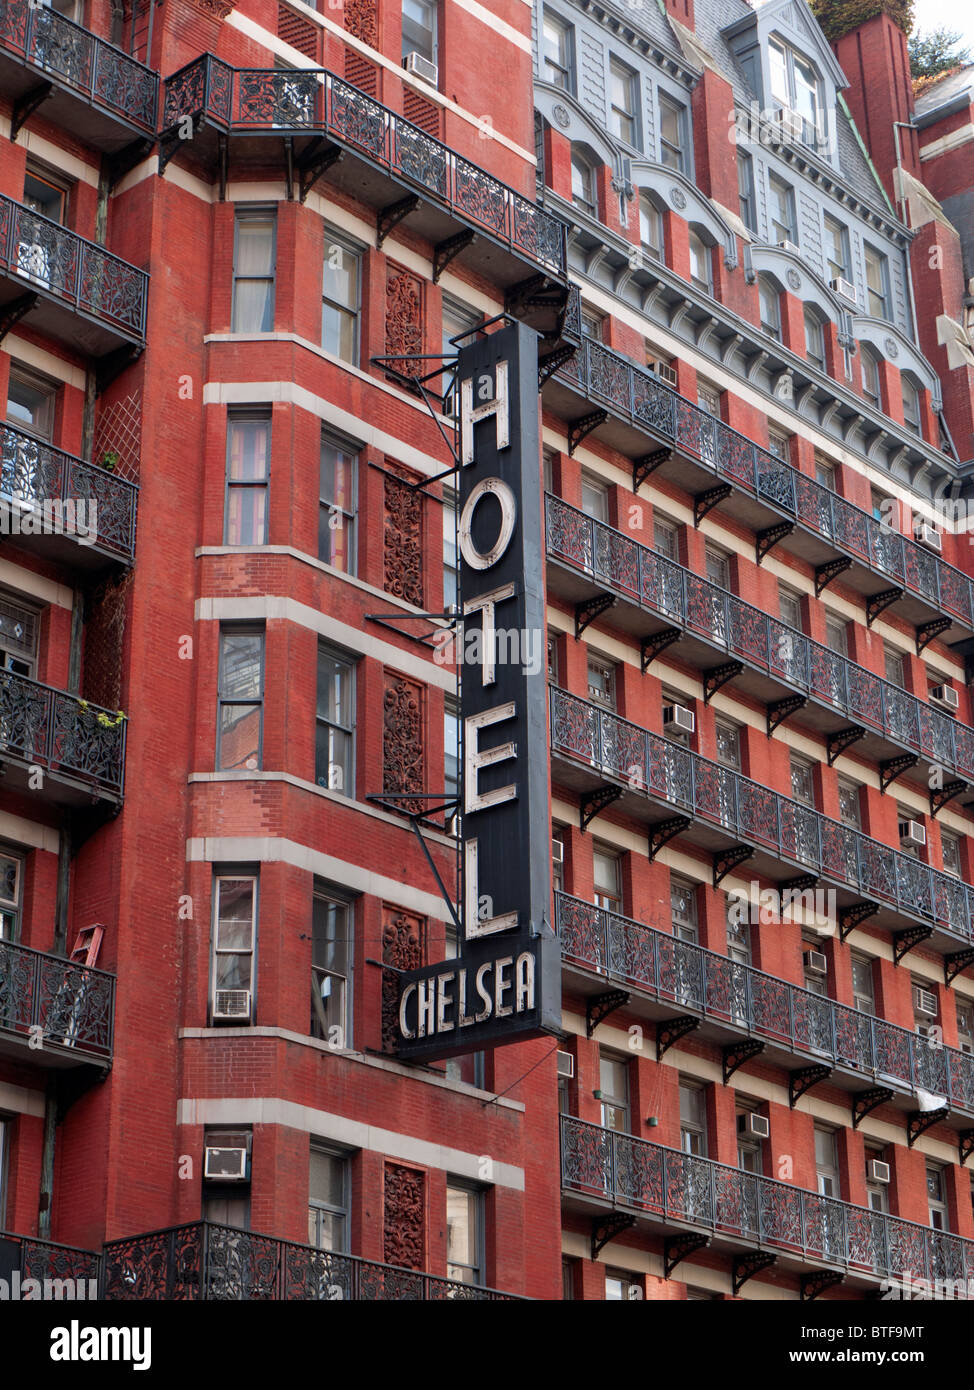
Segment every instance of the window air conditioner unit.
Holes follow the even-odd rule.
[[[673,386],[677,386],[677,374],[674,368],[668,364],[661,362],[657,362],[653,369],[658,377],[663,381]]]
[[[245,1181],[247,1177],[247,1162],[248,1152],[246,1147],[205,1147],[204,1177],[211,1180],[226,1181]]]
[[[912,820],[899,821],[899,835],[901,847],[923,847],[926,843],[926,837],[925,828],[922,824]]]
[[[940,533],[933,527],[924,522],[918,522],[914,529],[914,536],[917,542],[934,551],[938,554],[942,552],[942,538]]]
[[[915,1011],[928,1017],[936,1018],[938,1014],[938,1003],[936,994],[919,986],[913,986],[913,1001]]]
[[[249,1021],[251,1012],[251,991],[244,989],[223,989],[216,991],[214,1000],[213,1015],[214,1020],[228,1020]]]
[[[797,256],[801,254],[799,246],[789,239],[778,241],[778,248],[786,251]]]
[[[804,961],[806,969],[811,973],[821,975],[827,975],[827,958],[825,954],[821,952],[811,950],[805,953]]]
[[[564,862],[564,846],[562,841],[552,837],[551,846],[552,865],[557,866],[561,866]]]
[[[851,282],[841,277],[839,277],[830,281],[830,288],[836,293],[858,307],[858,298],[855,285]]]
[[[770,1133],[769,1120],[765,1117],[755,1113],[744,1113],[737,1116],[737,1130],[739,1137],[760,1140],[768,1138]]]
[[[407,72],[420,78],[434,87],[438,86],[438,68],[436,64],[427,59],[417,52],[413,51],[403,59],[403,66]]]
[[[694,712],[679,704],[671,704],[663,706],[663,724],[664,730],[673,730],[693,734],[695,727],[695,717]]]
[[[890,1165],[882,1161],[873,1159],[867,1162],[867,1180],[873,1182],[885,1184],[889,1184],[891,1177]]]
[[[941,684],[930,689],[930,700],[948,709],[957,710],[959,706],[959,695],[952,685]]]
[[[796,140],[802,140],[804,131],[804,122],[800,114],[786,107],[779,107],[773,111],[773,121],[781,130],[785,134]]]
[[[560,1078],[571,1079],[574,1077],[574,1058],[572,1054],[564,1051],[559,1050],[556,1054],[557,1074]]]

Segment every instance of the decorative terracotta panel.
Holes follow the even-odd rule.
[[[425,1269],[425,1176],[423,1172],[397,1164],[387,1163],[385,1167],[384,1198],[384,1260],[388,1263],[420,1271]]]
[[[391,263],[387,270],[385,355],[394,360],[389,363],[390,368],[406,376],[422,375],[425,364],[412,360],[423,352],[422,316],[423,312],[423,283],[418,277]]]
[[[384,675],[383,725],[383,791],[391,793],[424,792],[424,747],[423,686],[388,670]],[[403,799],[396,803],[403,810],[416,811],[422,809],[423,802]]]
[[[373,48],[378,48],[378,15],[377,0],[344,0],[344,28],[354,37]]]
[[[382,1001],[382,1046],[384,1051],[393,1052],[395,1045],[399,988],[397,971],[418,969],[423,963],[424,942],[426,927],[425,919],[388,905],[383,910],[382,937],[382,962],[393,968],[383,972]]]
[[[383,566],[384,574],[383,585],[386,591],[419,607],[423,607],[423,550],[422,546],[423,494],[410,488],[406,482],[386,474],[384,480]]]

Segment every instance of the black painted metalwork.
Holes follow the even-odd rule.
[[[932,928],[925,926],[917,926],[905,930],[894,932],[892,936],[894,948],[894,964],[899,965],[908,952],[929,939],[932,934]]]
[[[681,1015],[667,1020],[662,1020],[658,1023],[656,1035],[657,1061],[661,1061],[669,1049],[683,1037],[699,1028],[701,1019],[693,1015]]]
[[[576,604],[575,611],[575,636],[578,640],[589,625],[604,613],[615,605],[617,598],[612,594],[601,593]]]
[[[829,735],[826,740],[828,766],[832,766],[836,760],[846,749],[866,736],[866,730],[860,726],[851,726]]]
[[[820,597],[829,584],[848,570],[853,563],[850,557],[840,557],[815,567],[815,591],[816,597]]]
[[[35,307],[39,297],[36,292],[27,292],[4,305],[0,311],[0,344],[4,340],[7,334],[21,319]]]
[[[586,1001],[586,1036],[591,1038],[596,1027],[618,1009],[627,1005],[631,997],[629,992],[624,990],[615,990],[606,992],[600,995],[591,997]]]
[[[949,1105],[944,1105],[932,1110],[911,1112],[908,1118],[907,1135],[908,1147],[912,1148],[916,1141],[932,1126],[946,1119],[951,1111]]]
[[[0,1037],[9,1033],[23,1040],[24,1047],[42,1045],[47,1056],[72,1061],[90,1061],[102,1066],[110,1065],[113,1047],[115,975],[5,940],[0,940]]]
[[[440,242],[434,247],[433,266],[433,283],[438,283],[443,272],[459,253],[477,241],[478,235],[474,230],[468,228]]]
[[[968,790],[968,784],[957,779],[946,782],[941,788],[930,789],[930,811],[931,817],[935,818],[938,814],[950,801]]]
[[[745,1283],[755,1276],[776,1263],[778,1257],[774,1254],[769,1252],[754,1251],[743,1255],[735,1255],[732,1264],[732,1286],[734,1295],[739,1295]]]
[[[974,948],[968,948],[961,951],[948,953],[944,958],[945,984],[950,987],[957,976],[965,969],[974,964]]]
[[[125,718],[65,692],[7,670],[0,670],[0,734],[3,760],[40,767],[51,776],[89,791],[93,797],[120,800],[124,781]]]
[[[959,1140],[959,1161],[961,1166],[965,1165],[967,1160],[974,1152],[974,1128],[960,1131],[958,1138]]]
[[[603,423],[608,418],[606,411],[599,409],[590,412],[570,424],[568,437],[569,449],[569,455],[573,455],[576,449],[584,440],[586,436]]]
[[[744,668],[743,662],[734,660],[706,669],[703,673],[704,703],[709,703],[711,697],[719,691],[724,684],[740,675]]]
[[[871,627],[876,618],[880,616],[884,610],[902,598],[905,591],[900,587],[892,587],[876,594],[867,599],[866,607],[867,625]]]
[[[50,97],[54,90],[53,83],[44,80],[13,103],[11,119],[11,140],[15,141],[26,120]]]
[[[770,527],[759,530],[756,535],[756,543],[755,548],[756,562],[759,566],[764,559],[776,545],[793,533],[795,528],[795,523],[790,521],[782,521]]]
[[[840,908],[838,914],[838,926],[840,939],[843,943],[854,929],[862,923],[878,913],[880,907],[877,903],[869,901],[856,903]]]
[[[694,524],[697,528],[712,509],[728,497],[732,491],[731,485],[727,483],[721,483],[694,496]]]
[[[768,737],[772,736],[778,727],[791,715],[803,709],[808,703],[806,695],[793,695],[768,704],[766,712]]]
[[[718,887],[723,878],[735,868],[754,856],[756,850],[753,846],[745,844],[738,844],[713,855],[712,874],[713,887]]]
[[[891,784],[906,772],[916,767],[919,761],[918,755],[912,754],[906,754],[890,759],[883,760],[879,763],[881,792],[885,793]]]
[[[692,822],[688,816],[674,816],[652,827],[649,837],[648,850],[648,857],[651,863],[661,848],[679,834],[684,832]]]
[[[99,1253],[0,1230],[0,1257],[4,1270],[4,1277],[8,1279],[14,1271],[19,1272],[22,1290],[27,1280],[36,1280],[41,1289],[48,1288],[47,1298],[54,1297],[52,1281],[59,1281],[53,1287],[58,1289],[61,1297],[98,1299],[103,1256]],[[71,1281],[69,1285],[62,1281]],[[70,1292],[64,1293],[66,1287]]]
[[[942,617],[916,627],[916,652],[919,657],[928,644],[951,626],[951,619]]]
[[[858,1093],[853,1097],[852,1112],[853,1126],[855,1130],[864,1118],[879,1106],[892,1100],[894,1093],[891,1088],[883,1086],[877,1086]]]
[[[658,657],[671,645],[683,636],[681,629],[673,627],[668,627],[642,640],[640,652],[641,660],[641,669],[644,674],[654,660]]]
[[[710,1244],[710,1237],[691,1233],[684,1233],[677,1236],[666,1238],[664,1242],[664,1278],[670,1279],[678,1265],[698,1250]]]
[[[602,1216],[593,1218],[590,1245],[591,1259],[595,1262],[603,1248],[617,1236],[635,1225],[635,1217],[624,1213],[612,1212]]]
[[[323,140],[298,159],[296,168],[298,176],[299,200],[303,205],[315,183],[333,166],[344,158],[344,150]]]
[[[611,785],[606,785],[588,793],[583,794],[580,798],[580,830],[585,831],[593,819],[621,796],[622,789]]]
[[[791,1108],[795,1107],[800,1099],[814,1086],[827,1079],[832,1074],[833,1068],[822,1064],[816,1064],[794,1070],[789,1073],[789,1103]]]
[[[577,346],[570,343],[565,343],[549,352],[539,356],[539,392],[548,379],[577,353]]]
[[[396,226],[420,207],[421,201],[418,195],[410,194],[379,210],[377,214],[377,246],[381,248],[387,236],[394,230]]]
[[[800,1293],[801,1301],[813,1301],[828,1289],[841,1282],[842,1276],[838,1273],[826,1270],[820,1270],[802,1276]]]
[[[634,494],[638,494],[639,488],[652,474],[660,465],[668,461],[672,456],[672,451],[668,448],[662,448],[636,458],[633,462],[633,482],[632,489]]]
[[[758,1039],[749,1038],[739,1040],[724,1046],[722,1050],[723,1066],[723,1082],[726,1087],[734,1073],[744,1064],[765,1051],[766,1043]]]

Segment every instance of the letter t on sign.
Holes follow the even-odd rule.
[[[464,466],[474,463],[474,424],[492,416],[496,416],[496,446],[499,451],[510,446],[510,418],[508,384],[508,365],[506,361],[498,361],[495,368],[495,384],[486,372],[476,378],[477,396],[481,404],[474,406],[474,378],[467,378],[461,382],[461,461]],[[490,394],[493,385],[493,399]]]

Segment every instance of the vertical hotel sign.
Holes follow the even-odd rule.
[[[460,591],[464,621],[460,714],[463,729],[462,806],[462,936],[458,958],[400,976],[397,1051],[405,1058],[434,1060],[561,1029],[560,952],[548,920],[551,891],[544,610],[536,334],[521,324],[512,323],[459,351],[458,374],[461,414],[461,463],[459,475]]]

